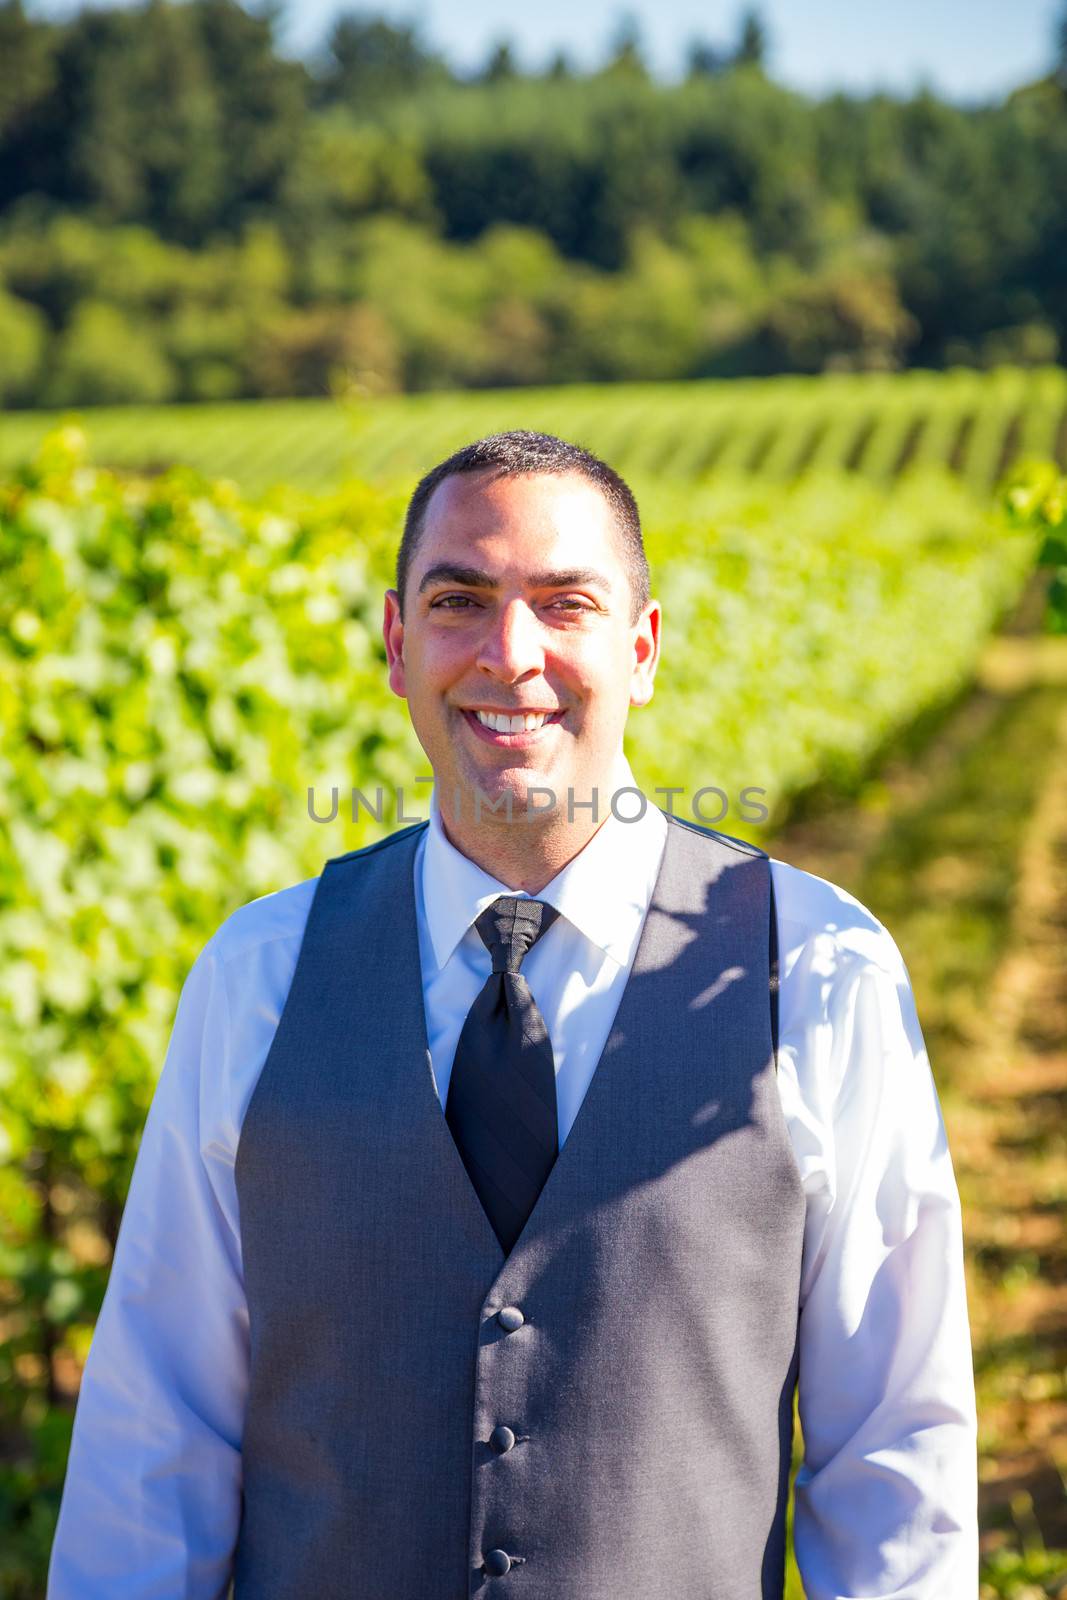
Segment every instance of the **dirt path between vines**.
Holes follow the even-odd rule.
[[[922,753],[890,764],[849,803],[786,826],[769,845],[772,854],[838,883],[855,894],[890,928],[908,964],[945,1117],[964,1208],[969,1294],[979,1405],[980,1494],[983,1556],[988,1563],[1016,1550],[1022,1559],[1067,1549],[1067,1137],[1067,640],[1003,635],[989,644],[975,688]],[[1026,1594],[1067,1594],[1059,1578]]]

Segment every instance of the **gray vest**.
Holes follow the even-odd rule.
[[[251,1372],[243,1450],[243,1511],[235,1561],[235,1600],[746,1600],[781,1595],[804,1210],[802,1187],[777,1092],[771,1017],[773,907],[768,856],[753,847],[670,818],[662,866],[621,1005],[579,1112],[519,1241],[506,1259],[469,1181],[436,1092],[427,1044],[415,913],[413,859],[424,823],[328,863],[317,885],[289,995],[242,1127],[235,1168],[251,1340]]]

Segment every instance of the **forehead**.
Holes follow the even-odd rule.
[[[598,487],[578,473],[534,473],[499,476],[492,468],[481,472],[453,475],[436,486],[427,505],[413,562],[414,572],[445,556],[470,555],[476,548],[481,559],[503,567],[541,564],[549,557],[573,566],[577,558],[596,558],[601,566],[622,570],[618,531],[613,508]]]

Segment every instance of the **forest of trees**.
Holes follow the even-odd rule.
[[[357,11],[341,16],[315,59],[293,61],[279,49],[277,11],[247,12],[233,0],[160,0],[48,21],[29,14],[20,0],[0,0],[0,403],[12,406],[322,393],[353,383],[372,390],[1056,360],[1067,348],[1067,9],[1044,77],[996,103],[963,108],[931,94],[806,97],[775,84],[766,69],[766,31],[751,12],[732,41],[692,40],[683,79],[663,84],[647,70],[636,24],[622,17],[605,66],[579,73],[561,53],[542,72],[521,71],[502,40],[477,72],[461,76],[409,25]]]

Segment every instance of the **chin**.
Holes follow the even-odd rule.
[[[479,789],[484,798],[483,815],[488,815],[490,803],[501,802],[497,816],[506,816],[504,795],[511,794],[511,816],[525,816],[528,808],[528,791],[539,788],[549,789],[556,795],[558,804],[566,806],[566,783],[562,786],[543,771],[519,767],[504,767],[491,771],[465,774],[459,781],[463,790],[462,803],[467,814],[472,816],[475,794]],[[545,797],[534,795],[534,810],[544,810]]]

